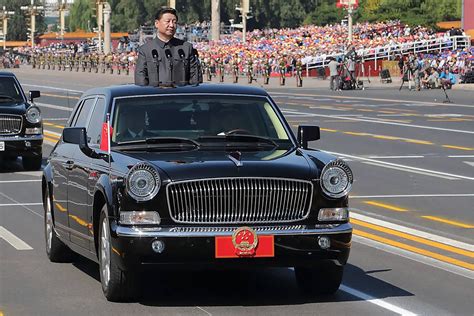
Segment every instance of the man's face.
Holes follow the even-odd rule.
[[[162,15],[161,19],[157,20],[155,20],[155,26],[157,29],[159,34],[163,37],[169,38],[173,37],[176,31],[177,23],[177,18],[174,14],[168,13],[166,13]]]

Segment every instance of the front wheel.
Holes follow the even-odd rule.
[[[103,292],[107,300],[115,302],[129,301],[138,297],[137,287],[138,281],[138,272],[129,270],[125,271],[119,268],[117,261],[118,254],[112,251],[110,228],[109,220],[106,214],[106,206],[103,206],[99,223],[99,247],[98,252],[99,260],[100,276]]]
[[[339,266],[333,263],[326,263],[312,267],[295,267],[295,275],[298,286],[304,294],[315,295],[332,295],[337,291],[342,281],[344,266]]]
[[[52,209],[51,196],[48,189],[46,187],[45,191],[44,204],[44,226],[45,236],[46,252],[48,257],[51,262],[69,262],[73,261],[76,256],[74,252],[61,241],[57,235],[54,229],[54,225]]]

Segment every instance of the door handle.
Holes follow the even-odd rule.
[[[63,164],[64,167],[68,170],[72,170],[74,166],[74,161],[70,160],[69,160],[64,163]]]

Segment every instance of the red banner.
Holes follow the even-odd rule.
[[[337,0],[336,5],[337,8],[342,8],[342,7],[346,8],[352,5],[352,8],[357,8],[359,4],[359,0]]]

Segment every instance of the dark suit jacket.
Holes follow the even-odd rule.
[[[156,37],[147,43],[139,47],[138,52],[138,58],[135,73],[135,85],[148,85],[157,86],[161,84],[168,84],[172,83],[177,85],[188,84],[199,84],[198,63],[197,57],[193,53],[193,47],[191,43],[175,38],[166,43]],[[165,52],[167,48],[170,50],[172,57],[168,59]],[[181,58],[179,54],[181,48],[185,54],[184,58]],[[153,58],[153,50],[157,50],[158,58]]]

